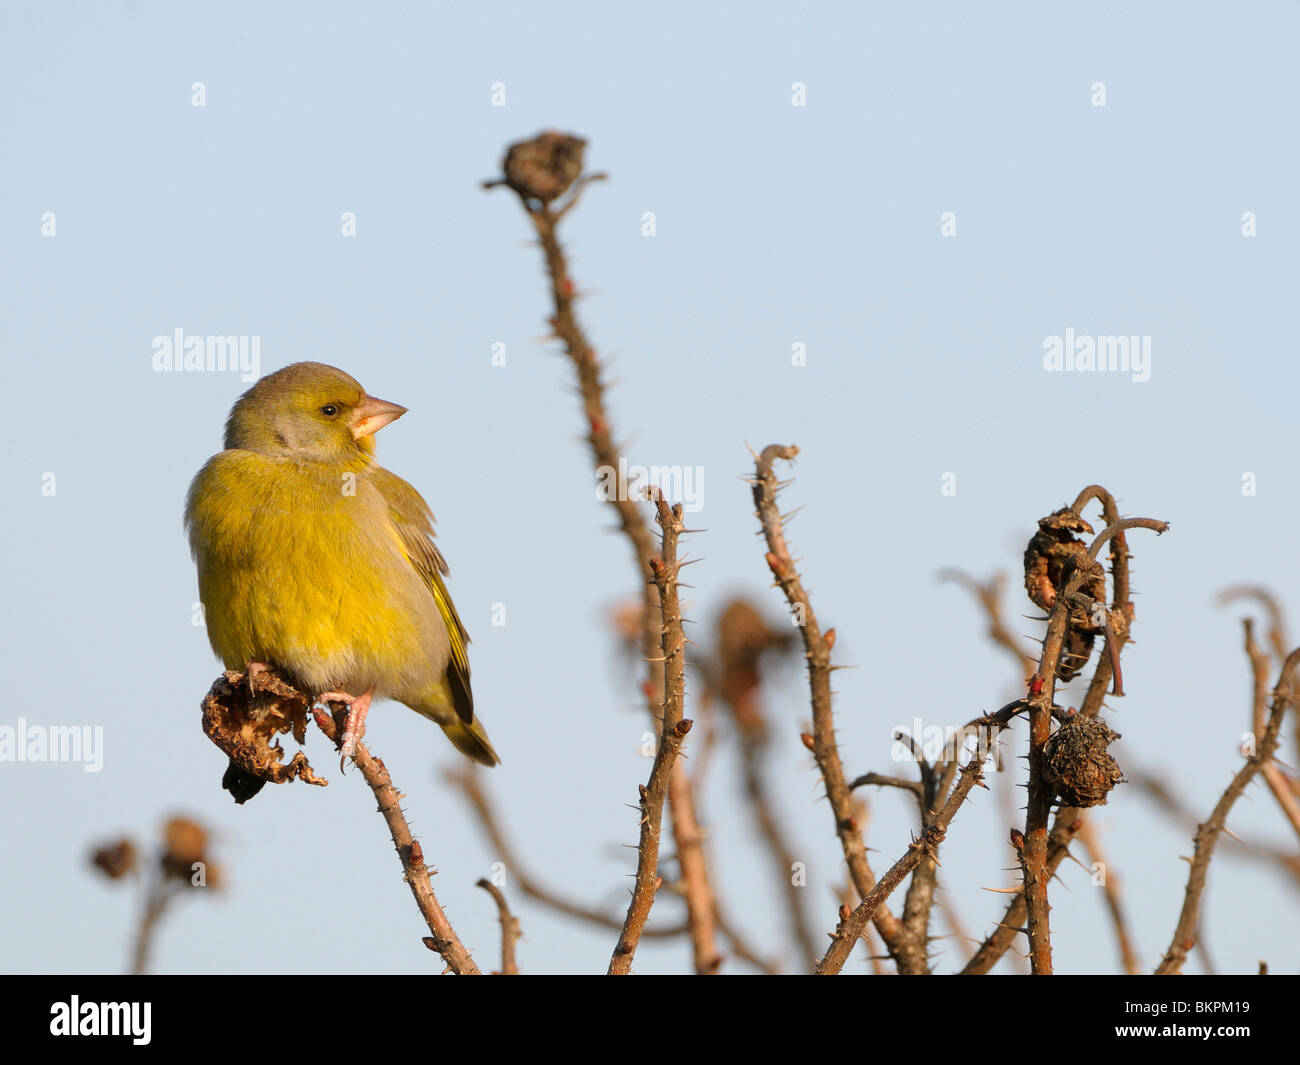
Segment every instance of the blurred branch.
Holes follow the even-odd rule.
[[[622,929],[622,919],[607,914],[595,908],[570,900],[542,885],[524,866],[506,837],[497,814],[480,783],[480,776],[467,764],[446,771],[444,779],[460,789],[476,815],[496,854],[510,870],[513,881],[524,895],[559,913],[603,928]],[[660,928],[648,927],[642,932],[645,937],[670,937],[682,935],[689,930],[684,923],[675,926]]]
[[[1223,589],[1215,598],[1216,605],[1222,607],[1241,600],[1248,600],[1258,603],[1265,611],[1269,620],[1269,629],[1267,637],[1271,650],[1278,663],[1284,662],[1289,646],[1284,613],[1280,603],[1274,594],[1266,587],[1247,584],[1238,584]]]
[[[132,975],[142,975],[146,973],[152,949],[155,932],[171,902],[179,895],[181,888],[177,885],[160,879],[151,883],[147,891],[145,903],[137,929],[133,953],[131,971]]]
[[[944,885],[940,885],[936,892],[936,900],[938,908],[943,915],[948,926],[951,936],[958,941],[972,941],[967,928],[952,898],[950,893]]]
[[[1124,970],[1128,975],[1138,975],[1141,971],[1141,965],[1133,943],[1133,939],[1124,913],[1118,880],[1106,856],[1092,818],[1085,816],[1081,818],[1078,835],[1089,856],[1092,865],[1100,864],[1102,868],[1104,894],[1114,929]]]
[[[1283,663],[1290,645],[1283,609],[1276,596],[1267,587],[1245,584],[1226,587],[1214,600],[1220,607],[1242,599],[1256,602],[1262,606],[1269,619],[1268,643],[1278,664]],[[1296,751],[1300,753],[1300,707],[1294,713],[1293,732],[1293,741]],[[1300,785],[1288,779],[1293,795],[1300,795]]]
[[[763,841],[777,883],[784,897],[783,912],[799,954],[810,961],[821,952],[809,910],[809,893],[795,881],[796,855],[782,824],[777,803],[768,778],[768,761],[772,746],[760,696],[762,686],[761,665],[766,656],[792,648],[799,642],[792,631],[770,626],[760,610],[745,598],[732,598],[720,613],[716,623],[711,654],[693,656],[693,664],[702,679],[702,691],[696,705],[716,699],[728,710],[737,734],[745,794],[758,837]],[[701,779],[698,754],[693,765],[696,783]]]
[[[130,973],[141,976],[147,971],[157,932],[174,902],[201,889],[218,889],[223,877],[221,870],[208,853],[209,833],[200,823],[187,817],[175,816],[163,825],[162,842],[148,868],[141,867],[135,843],[127,836],[95,849],[91,856],[91,864],[110,880],[139,879],[142,893],[141,913],[134,940]]]
[[[1006,582],[1006,574],[999,571],[982,584],[963,570],[956,568],[947,568],[938,573],[938,579],[942,582],[956,583],[968,590],[975,598],[984,613],[988,626],[986,633],[989,639],[1013,658],[1022,680],[1026,681],[1033,674],[1035,659],[1020,649],[1015,636],[1005,625],[1002,618],[1001,601]]]
[[[209,850],[209,832],[203,825],[189,817],[170,817],[163,827],[163,844],[158,857],[150,897],[137,941],[136,973],[145,971],[151,935],[166,906],[182,895],[193,894],[196,889],[218,889],[223,877],[220,866],[213,862]]]
[[[1267,679],[1269,664],[1269,657],[1254,640],[1252,618],[1243,618],[1245,649],[1250,660],[1252,669],[1252,730],[1257,748],[1262,742],[1266,730],[1265,713],[1267,702]],[[1297,796],[1294,783],[1274,760],[1263,763],[1260,770],[1283,813],[1295,832],[1300,836],[1300,800]]]
[[[475,885],[490,893],[496,903],[502,928],[502,975],[519,975],[516,960],[516,946],[521,933],[519,920],[511,912],[504,894],[499,887],[485,878],[480,878]]]
[[[1195,832],[1200,820],[1182,797],[1176,794],[1169,782],[1152,772],[1128,769],[1130,783],[1153,800],[1157,807],[1167,813],[1185,828]],[[1264,841],[1229,837],[1224,844],[1229,856],[1246,859],[1278,867],[1287,875],[1292,888],[1300,888],[1300,856],[1291,851],[1274,846]]]
[[[816,958],[816,938],[807,909],[807,890],[797,885],[793,875],[796,860],[793,849],[787,841],[767,786],[763,762],[763,745],[750,737],[742,736],[741,747],[745,790],[760,836],[764,840],[785,898],[784,913],[789,923],[791,934],[799,948],[801,957]]]
[[[692,944],[695,973],[705,975],[716,974],[723,961],[715,942],[716,908],[707,867],[703,830],[696,814],[693,791],[681,760],[675,763],[669,784],[668,806],[671,826],[676,844],[682,894],[687,906],[688,923]]]
[[[1194,839],[1194,851],[1183,906],[1169,947],[1156,971],[1157,976],[1181,973],[1188,951],[1196,944],[1198,927],[1200,900],[1205,887],[1209,866],[1218,837],[1225,829],[1227,816],[1235,802],[1259,770],[1270,761],[1278,746],[1278,734],[1284,713],[1293,700],[1290,675],[1300,660],[1300,648],[1296,648],[1285,660],[1273,693],[1272,709],[1263,735],[1255,751],[1236,774],[1206,822],[1199,826]]]
[[[757,949],[750,945],[722,908],[719,901],[715,896],[714,903],[714,919],[717,929],[727,938],[736,957],[766,975],[776,975],[781,970],[778,962],[770,958],[765,958],[758,953]]]

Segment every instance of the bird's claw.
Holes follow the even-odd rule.
[[[345,774],[347,761],[355,756],[355,749],[356,739],[355,735],[345,733],[343,741],[340,748],[341,755],[340,760],[340,772]]]
[[[245,678],[250,697],[258,695],[258,688],[256,682],[257,677],[270,672],[270,666],[265,663],[257,661],[249,661],[246,667]]]
[[[349,709],[339,742],[340,757],[340,771],[345,773],[347,761],[355,756],[358,739],[364,732],[364,722],[375,690],[373,686],[359,697],[339,692],[328,692],[320,694],[312,708],[313,713],[319,726],[321,722],[321,714],[329,714],[326,702],[337,702],[345,704]]]

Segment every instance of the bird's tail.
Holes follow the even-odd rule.
[[[460,752],[478,763],[489,766],[498,764],[500,760],[490,742],[481,722],[476,718],[467,723],[457,719],[448,724],[439,723],[447,737]]]

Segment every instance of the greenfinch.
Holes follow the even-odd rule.
[[[340,746],[344,763],[352,754],[373,697],[396,700],[437,723],[460,752],[488,766],[500,761],[473,710],[467,647],[469,638],[443,581],[448,568],[433,540],[433,516],[426,502],[412,486],[374,461],[374,433],[406,412],[401,406],[371,397],[352,376],[333,366],[302,361],[260,379],[236,401],[226,422],[224,450],[209,460],[193,480],[186,502],[185,518],[211,645],[228,670],[274,667],[319,703],[338,702],[350,707]]]

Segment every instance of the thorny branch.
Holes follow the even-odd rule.
[[[1035,975],[1049,975],[1052,971],[1049,911],[1047,892],[1049,877],[1047,864],[1048,820],[1054,793],[1044,778],[1044,748],[1049,738],[1058,667],[1072,610],[1088,575],[1084,567],[1076,566],[1051,611],[1041,657],[1030,696],[1029,784],[1023,848],[1024,890],[1027,911],[1031,969]],[[1130,528],[1144,528],[1163,533],[1169,527],[1166,522],[1142,517],[1113,522],[1095,538],[1086,555],[1088,562],[1095,562],[1102,546]],[[1084,500],[1098,490],[1094,485],[1079,497]],[[1117,661],[1118,648],[1112,646],[1111,663]],[[1124,551],[1116,547],[1114,558],[1123,557]],[[1105,667],[1103,658],[1097,668],[1100,673]]]
[[[217,678],[203,702],[203,725],[207,736],[231,758],[223,784],[241,804],[258,793],[266,782],[288,783],[296,778],[321,787],[328,782],[315,776],[304,754],[299,750],[287,766],[281,764],[284,753],[276,737],[291,731],[298,743],[304,743],[309,713],[323,733],[337,745],[341,733],[340,722],[269,668],[262,668],[246,673],[229,671]],[[481,973],[447,919],[433,891],[430,868],[425,865],[421,845],[414,838],[399,803],[404,796],[397,791],[382,760],[374,757],[363,743],[358,743],[354,760],[377,801],[378,808],[389,829],[411,891],[431,934],[423,942],[442,956],[451,972],[475,976]]]
[[[1036,962],[1031,948],[1031,970],[1050,964],[1050,943],[1045,922],[1046,885],[1068,853],[1069,846],[1083,819],[1082,811],[1067,806],[1058,810],[1049,832],[1045,823],[1052,796],[1045,796],[1048,805],[1042,805],[1044,787],[1040,779],[1037,797],[1041,802],[1034,812],[1032,798],[1026,819],[1036,812],[1034,831],[1021,834],[1033,838],[1030,873],[1040,894],[1035,923],[1039,944]],[[1168,524],[1139,518],[1130,523],[1121,522],[1112,495],[1100,485],[1085,487],[1069,509],[1078,515],[1091,499],[1100,499],[1108,526],[1095,540],[1087,556],[1094,561],[1101,545],[1109,542],[1113,596],[1110,611],[1131,620],[1128,554],[1123,532],[1130,527],[1146,527],[1162,533]],[[1048,619],[1049,625],[1038,667],[1031,681],[1031,696],[1048,711],[1039,715],[1039,723],[1050,734],[1050,712],[1054,705],[1056,671],[1069,601],[1081,583],[1081,570],[1063,591]],[[1005,953],[1017,934],[1027,932],[1028,903],[1024,886],[1009,902],[1000,921],[960,972],[967,974],[989,973]],[[1100,656],[1080,714],[1094,718],[1100,708],[1122,645],[1128,634],[1127,627],[1107,626],[1108,653]],[[1038,769],[1041,774],[1041,751],[1047,737],[1040,731],[1038,738]],[[1022,849],[1018,854],[1023,868],[1026,855]],[[1052,620],[1056,620],[1059,628],[1053,633]]]
[[[1111,612],[1117,612],[1127,620],[1120,628],[1107,621],[1106,632],[1106,654],[1100,657],[1080,710],[1086,717],[1094,717],[1099,712],[1108,687],[1113,679],[1115,683],[1115,695],[1123,695],[1122,681],[1119,671],[1120,655],[1125,644],[1134,615],[1130,586],[1129,555],[1124,531],[1120,530],[1110,539],[1108,556],[1111,566],[1112,601]],[[1082,516],[1083,509],[1093,498],[1100,501],[1107,528],[1116,525],[1120,520],[1117,504],[1110,492],[1100,485],[1090,485],[1082,491],[1070,507],[1076,515]]]
[[[1027,909],[1024,891],[1015,894],[995,929],[983,942],[961,972],[965,975],[981,975],[990,972],[1010,947],[1016,936],[1026,932],[1025,924]],[[1083,812],[1076,808],[1065,808],[1059,812],[1049,833],[1045,868],[1046,875],[1049,880],[1068,855],[1070,845],[1083,817]]]
[[[662,878],[658,873],[661,820],[671,775],[683,742],[693,723],[683,717],[685,664],[685,641],[678,597],[677,539],[682,530],[682,505],[671,508],[655,493],[656,516],[662,529],[661,555],[651,559],[650,569],[658,589],[662,613],[661,644],[664,666],[664,689],[659,747],[646,785],[640,788],[641,829],[634,888],[624,924],[607,972],[611,975],[625,975],[631,971],[631,964]]]
[[[816,969],[817,975],[833,975],[839,973],[874,912],[910,872],[917,869],[924,860],[936,861],[938,846],[944,838],[949,825],[975,784],[983,785],[983,750],[975,752],[962,768],[960,778],[942,808],[909,846],[904,854],[852,912],[842,914],[830,947]],[[1006,725],[991,715],[983,721],[990,729],[990,738]]]
[[[799,452],[798,447],[771,444],[757,456],[753,493],[756,511],[768,549],[765,559],[799,622],[808,666],[814,732],[810,746],[822,777],[849,873],[860,898],[867,900],[877,885],[867,859],[865,843],[853,814],[851,789],[846,779],[835,736],[830,680],[834,628],[823,633],[785,540],[784,521],[776,498],[783,485],[772,469],[777,458],[792,462]],[[902,972],[926,972],[926,943],[915,941],[879,897],[868,913]]]
[[[961,766],[957,751],[931,766],[918,751],[919,782],[869,772],[848,783],[835,736],[830,678],[835,629],[821,630],[786,541],[774,460],[793,461],[799,448],[771,444],[757,456],[753,495],[772,573],[798,620],[808,665],[814,733],[803,738],[817,761],[856,900],[849,894],[817,974],[838,973],[873,923],[902,974],[928,972],[929,917],[937,894],[937,852],[954,817],[983,776],[985,743],[1026,710],[1030,726],[1028,803],[1024,833],[1011,830],[1024,884],[999,924],[963,971],[988,972],[1018,933],[1028,934],[1033,972],[1053,971],[1047,885],[1077,832],[1095,860],[1104,861],[1093,827],[1078,808],[1062,807],[1047,830],[1054,794],[1043,771],[1052,718],[1065,715],[1053,700],[1073,613],[1098,607],[1106,641],[1081,707],[1080,718],[1096,718],[1108,690],[1124,695],[1120,658],[1132,622],[1126,530],[1139,527],[1163,533],[1168,524],[1150,519],[1120,519],[1114,498],[1098,484],[1085,488],[1069,508],[1077,517],[1092,500],[1100,501],[1107,524],[1085,555],[1094,564],[1102,546],[1109,544],[1113,598],[1108,612],[1080,563],[1068,572],[1050,613],[1029,696],[967,725],[981,740],[980,749]],[[607,971],[627,974],[642,936],[691,934],[696,972],[715,973],[723,961],[714,946],[715,930],[733,939],[739,954],[762,964],[729,929],[710,886],[704,841],[680,748],[693,723],[684,718],[685,641],[679,598],[677,546],[683,511],[652,495],[662,533],[659,555],[637,500],[609,494],[640,573],[651,572],[641,600],[640,648],[650,667],[644,695],[660,736],[648,783],[640,789],[640,840],[633,895],[623,922],[545,890],[517,870],[523,892],[568,915],[621,930]],[[542,245],[554,307],[550,325],[573,366],[587,422],[587,443],[597,469],[618,467],[620,458],[607,415],[603,369],[574,312],[577,293],[556,230],[588,184],[604,176],[581,174],[582,140],[551,132],[511,147],[501,182],[517,193]],[[1300,647],[1286,656],[1268,706],[1267,657],[1245,621],[1245,642],[1253,673],[1252,728],[1256,744],[1206,822],[1198,827],[1182,913],[1158,973],[1179,972],[1198,939],[1199,906],[1213,852],[1233,805],[1256,774],[1263,775],[1293,827],[1300,833],[1300,806],[1296,786],[1274,761],[1285,712],[1297,704],[1291,687]],[[431,872],[402,812],[399,795],[383,763],[359,743],[355,759],[387,823],[414,898],[432,934],[423,941],[457,973],[480,974],[432,893]],[[921,833],[878,882],[868,864],[863,829],[851,792],[867,784],[911,791],[921,810]],[[664,807],[669,811],[689,921],[680,928],[652,930],[646,925],[663,877],[658,873]],[[956,574],[982,601],[990,618],[990,636],[1023,666],[1029,660],[997,618],[998,583],[984,585]],[[501,973],[515,975],[519,922],[495,884],[478,881],[495,899],[502,927]],[[320,785],[301,755],[281,766],[278,745],[251,776],[255,781],[301,779]],[[788,855],[763,797],[754,747],[747,752],[751,795],[775,856]],[[508,846],[474,777],[458,778],[501,854]],[[1256,597],[1268,607],[1273,624],[1268,638],[1280,660],[1285,646],[1280,609],[1266,591],[1240,587],[1223,597]],[[1127,971],[1135,971],[1135,953],[1116,896],[1108,882],[1108,898]],[[887,897],[912,875],[900,922],[886,906]],[[322,711],[315,720],[332,740],[338,735],[337,722]],[[235,776],[231,792],[242,802],[240,787],[261,787]],[[156,916],[151,902],[145,931]]]
[[[432,889],[431,875],[434,871],[425,864],[421,846],[413,837],[400,804],[403,795],[397,791],[382,760],[373,756],[363,742],[357,742],[355,761],[365,781],[375,795],[379,811],[387,824],[404,871],[406,880],[418,907],[432,934],[423,940],[428,947],[441,955],[450,971],[458,975],[482,975],[479,969],[453,929]],[[322,711],[314,711],[314,717],[318,726],[332,742],[337,742],[338,734],[335,719]]]
[[[575,371],[587,425],[587,439],[596,471],[618,469],[620,455],[608,414],[601,364],[576,315],[575,304],[578,295],[558,234],[558,223],[574,208],[587,185],[605,178],[603,174],[581,174],[585,140],[549,130],[533,139],[511,145],[503,162],[504,178],[484,183],[487,188],[504,185],[515,191],[537,234],[546,263],[554,311],[550,323],[554,336],[560,340]],[[697,971],[714,971],[721,961],[715,949],[712,895],[703,848],[704,833],[697,819],[693,788],[684,766],[679,766],[669,780],[669,802],[688,907],[688,917]],[[652,534],[636,501],[617,491],[607,497],[634,552],[637,572],[644,585],[640,644],[644,660],[655,662],[660,631],[655,583],[643,581],[655,552]],[[663,698],[661,670],[651,668],[645,694],[648,709],[653,719]]]

